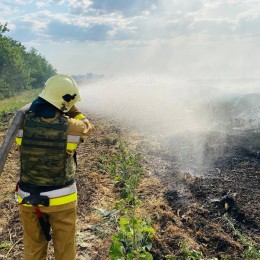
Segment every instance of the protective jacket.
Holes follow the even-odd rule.
[[[58,116],[53,119],[46,119],[35,117],[33,113],[29,113],[26,117],[23,129],[19,130],[16,138],[17,144],[21,146],[21,167],[20,180],[17,187],[17,194],[18,202],[21,203],[23,199],[27,197],[31,194],[37,194],[41,196],[47,196],[49,199],[49,206],[58,206],[70,203],[76,201],[77,197],[77,192],[76,185],[74,181],[74,176],[76,169],[76,164],[73,155],[81,136],[85,137],[91,128],[80,120],[75,119],[64,116]],[[76,116],[85,117],[76,111]],[[52,207],[47,207],[50,212]],[[32,205],[24,205],[29,207]]]
[[[35,116],[33,113],[29,113],[26,117],[24,125],[24,130],[19,130],[19,140],[17,136],[17,140],[21,145],[21,165],[20,180],[23,182],[39,186],[55,186],[64,185],[73,179],[75,171],[75,162],[69,159],[70,155],[76,148],[80,137],[78,136],[68,135],[68,118],[64,116],[60,116],[49,122],[43,122],[40,118]]]
[[[40,186],[53,186],[64,185],[70,178],[66,175],[71,175],[66,169],[71,169],[71,167],[67,167],[67,162],[66,147],[68,132],[68,119],[62,115],[56,118],[51,122],[43,122],[40,118],[35,116],[33,113],[29,113],[25,118],[22,143],[21,144],[21,162],[20,181]]]

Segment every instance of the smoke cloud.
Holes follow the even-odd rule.
[[[81,104],[81,107],[93,113],[104,115],[109,118],[118,120],[131,125],[139,129],[144,129],[151,132],[166,135],[174,134],[185,131],[229,130],[238,128],[242,129],[249,128],[257,128],[259,125],[260,107],[259,103],[260,97],[260,90],[259,86],[260,80],[255,79],[225,80],[178,80],[166,75],[136,75],[126,76],[119,76],[88,83],[81,87],[81,92],[85,102]]]
[[[215,160],[224,153],[224,146],[228,135],[236,135],[248,131],[259,133],[260,125],[260,96],[259,79],[215,80],[177,80],[168,75],[142,75],[123,75],[86,83],[80,89],[84,100],[80,105],[81,109],[117,122],[124,125],[129,126],[135,130],[155,136],[165,147],[174,159],[179,171],[184,171],[194,174],[205,172],[213,165]],[[212,146],[212,139],[215,144]]]

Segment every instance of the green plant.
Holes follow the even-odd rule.
[[[224,216],[224,217],[227,222],[229,226],[233,232],[238,238],[241,243],[247,247],[242,254],[245,259],[247,260],[260,259],[260,250],[257,249],[253,243],[254,242],[249,241],[246,237],[242,235],[240,231],[235,228],[234,224],[229,218],[226,213]]]
[[[259,259],[260,259],[260,250],[257,250],[255,246],[253,244],[249,244],[248,243],[247,248],[248,249],[244,250],[243,255],[244,256],[246,260]]]
[[[15,96],[1,100],[0,101],[0,115],[4,115],[3,116],[11,112],[13,112],[17,110],[23,106],[31,102],[32,102],[33,99],[36,98],[40,91],[39,89],[35,89],[31,90],[27,90],[22,92],[17,93]]]
[[[146,250],[151,250],[152,246],[152,236],[155,232],[151,226],[149,222],[144,221],[139,218],[135,217],[129,218],[122,217],[119,221],[119,232],[112,236],[113,241],[110,247],[109,255],[112,260],[121,259],[153,259],[152,255]]]
[[[144,171],[142,167],[141,162],[142,158],[140,154],[132,154],[128,149],[126,144],[120,143],[118,150],[112,161],[110,163],[108,167],[111,174],[114,180],[117,187],[123,187],[127,181],[128,185],[131,185],[129,189],[135,189],[140,181],[141,175],[142,175]],[[131,180],[131,183],[128,181]]]
[[[184,260],[203,260],[204,258],[202,252],[190,249],[188,244],[185,242],[181,242],[180,245],[181,251],[182,249],[182,255],[183,253],[182,258]]]
[[[16,111],[26,104],[30,103],[35,98],[36,98],[39,93],[39,89],[35,89],[31,90],[24,91],[15,96],[1,100],[0,101],[0,131],[6,131],[13,116]],[[1,85],[1,80],[0,83]]]
[[[25,46],[24,46],[19,42],[5,35],[8,30],[7,23],[3,24],[0,23],[0,100],[16,95],[21,92],[29,89],[34,88],[43,87],[44,83],[48,78],[56,73],[56,71],[48,61],[42,56],[33,48],[31,50],[27,51]]]
[[[118,232],[112,236],[112,241],[109,254],[111,260],[130,259],[154,259],[149,251],[152,249],[152,237],[155,232],[149,220],[143,220],[139,217],[136,216],[136,209],[141,205],[141,201],[138,198],[136,190],[141,180],[144,170],[142,167],[141,162],[142,158],[140,154],[134,154],[130,152],[124,144],[120,143],[117,153],[108,165],[108,170],[115,182],[115,186],[120,190],[121,199],[116,202],[116,208],[124,215],[120,218],[119,223]]]
[[[113,230],[116,226],[117,224],[119,211],[117,210],[112,210],[110,211],[106,209],[102,208],[97,208],[96,211],[102,218],[102,221],[92,226],[91,231],[97,236],[103,239],[113,234]]]
[[[11,248],[11,243],[9,241],[5,241],[0,244],[0,249],[9,248],[7,249]]]

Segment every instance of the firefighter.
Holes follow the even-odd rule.
[[[63,74],[59,74],[48,79],[42,92],[37,99],[33,101],[23,123],[22,128],[18,132],[16,140],[21,149],[20,162],[21,160],[20,178],[17,185],[16,194],[19,205],[19,215],[23,228],[24,250],[25,260],[41,260],[46,259],[48,243],[52,238],[54,247],[55,260],[73,260],[76,256],[76,243],[75,239],[76,229],[77,189],[75,181],[76,162],[75,157],[75,151],[80,140],[86,136],[92,128],[91,124],[80,111],[73,105],[80,100],[80,94],[76,82],[69,76]]]

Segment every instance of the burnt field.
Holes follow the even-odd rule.
[[[253,243],[259,250],[260,244],[260,193],[259,189],[260,179],[260,132],[255,130],[247,130],[243,131],[234,131],[230,133],[211,132],[203,133],[183,133],[177,136],[164,138],[152,146],[144,142],[142,146],[148,158],[148,168],[158,177],[165,188],[164,197],[174,213],[180,219],[183,232],[188,234],[194,244],[203,252],[206,257],[218,257],[218,259],[246,259],[242,255],[246,247],[246,243]],[[167,251],[168,247],[176,251],[182,238],[174,233],[167,237],[163,248]],[[166,228],[170,223],[166,220],[164,224]]]

